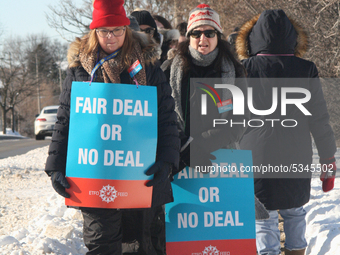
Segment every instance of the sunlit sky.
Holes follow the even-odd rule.
[[[50,5],[57,6],[60,0],[9,0],[11,1],[0,0],[0,27],[4,32],[0,40],[5,38],[19,36],[24,37],[30,34],[40,34],[42,33],[53,40],[56,38],[60,38],[60,40],[63,40],[57,32],[48,26],[46,18],[46,14],[50,14],[51,10],[47,7]],[[73,0],[77,5],[77,6],[81,7],[83,0]]]

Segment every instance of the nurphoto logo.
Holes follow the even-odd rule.
[[[253,127],[261,127],[266,123],[271,124],[271,128],[280,123],[284,127],[294,127],[298,125],[298,121],[295,119],[272,118],[264,119],[263,116],[267,116],[279,111],[281,117],[287,116],[287,112],[289,112],[288,107],[294,106],[306,116],[310,116],[312,115],[305,106],[311,98],[311,92],[305,88],[297,87],[271,87],[271,92],[268,93],[267,97],[272,98],[271,105],[266,109],[255,109],[253,98],[255,96],[252,87],[247,87],[247,98],[241,89],[235,85],[227,84],[215,84],[211,86],[201,82],[196,82],[196,84],[203,85],[205,88],[199,87],[199,89],[203,90],[206,94],[201,94],[201,115],[207,115],[207,95],[211,97],[218,109],[219,113],[222,113],[230,110],[234,116],[239,115],[245,115],[245,106],[247,105],[250,112],[254,115],[261,117],[258,118],[240,121],[236,122],[231,119],[213,119],[213,128],[217,125],[227,125],[234,126],[239,125]],[[224,101],[223,102],[215,89],[226,89],[230,91],[232,98]],[[219,102],[216,104],[215,96]]]

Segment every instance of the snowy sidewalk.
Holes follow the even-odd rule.
[[[48,146],[28,152],[27,154],[0,160],[0,255],[26,255],[47,254],[45,253],[60,255],[66,254],[71,255],[85,254],[87,250],[83,244],[82,235],[82,216],[79,210],[69,209],[64,205],[64,199],[55,193],[51,185],[50,179],[43,170],[47,155]]]
[[[27,154],[0,160],[0,255],[37,255],[41,254],[64,255],[82,255],[87,252],[82,239],[82,216],[79,210],[69,209],[64,205],[64,199],[55,193],[51,185],[49,177],[43,172],[47,154],[48,146],[28,152]],[[306,236],[309,244],[306,255],[335,255],[340,254],[340,181],[338,177],[335,183],[336,187],[331,192],[323,193],[321,186],[321,181],[317,178],[313,178],[312,183],[311,200],[305,207],[307,211],[307,227]],[[318,157],[314,154],[314,163],[318,163]],[[337,156],[337,165],[340,166],[339,154]]]

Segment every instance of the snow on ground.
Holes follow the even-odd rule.
[[[322,190],[320,178],[313,178],[312,183],[311,198],[309,202],[305,207],[307,212],[306,219],[307,225],[306,234],[306,238],[309,245],[306,250],[306,255],[336,255],[340,254],[340,185],[339,170],[338,171],[334,189],[329,192],[325,193]],[[340,152],[339,149],[335,156],[336,160],[336,164],[339,169],[340,166]],[[314,150],[313,163],[318,163],[319,158]]]
[[[23,155],[8,158],[0,160],[0,255],[21,255],[52,254],[61,255],[65,254],[70,255],[85,254],[87,250],[84,245],[82,239],[82,216],[79,210],[69,209],[64,205],[64,199],[55,193],[51,185],[50,178],[45,174],[44,169],[48,148],[47,146],[33,150]]]
[[[29,153],[0,160],[0,255],[34,255],[38,254],[75,255],[85,254],[87,250],[82,241],[82,216],[79,210],[67,208],[64,204],[64,199],[55,193],[51,185],[49,177],[43,172],[47,154],[48,146],[27,152]],[[340,178],[336,180],[335,187],[331,192],[323,193],[321,186],[321,181],[315,177],[312,181],[311,201],[305,207],[308,213],[306,217],[307,223],[306,237],[309,244],[306,255],[336,255],[340,253]],[[318,163],[318,155],[314,154],[314,163]],[[337,155],[337,165],[340,166],[340,155]]]
[[[6,133],[7,134],[3,135],[3,131],[1,129],[0,134],[0,136],[16,136],[23,137],[16,131],[13,132],[12,129],[8,128],[6,128]]]

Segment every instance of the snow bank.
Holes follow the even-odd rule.
[[[49,177],[45,174],[44,169],[48,148],[48,146],[28,152],[27,154],[8,158],[0,160],[0,255],[34,255],[39,254],[72,255],[85,254],[87,250],[83,243],[82,236],[82,216],[79,210],[71,209],[67,208],[64,204],[64,199],[55,193],[51,185]]]
[[[78,255],[85,254],[87,250],[83,243],[82,236],[82,216],[79,210],[67,208],[64,204],[64,199],[55,193],[51,185],[49,177],[43,172],[49,146],[29,151],[27,154],[8,158],[0,160],[0,255],[35,255],[39,254],[72,255]],[[308,213],[306,217],[307,223],[306,237],[309,244],[306,255],[336,255],[340,253],[340,178],[336,180],[335,188],[330,192],[324,194],[321,188],[321,181],[317,178],[313,178],[312,183],[311,200],[305,207]],[[314,158],[314,163],[318,163],[318,158],[315,151]],[[339,154],[337,154],[337,165],[340,167]]]

